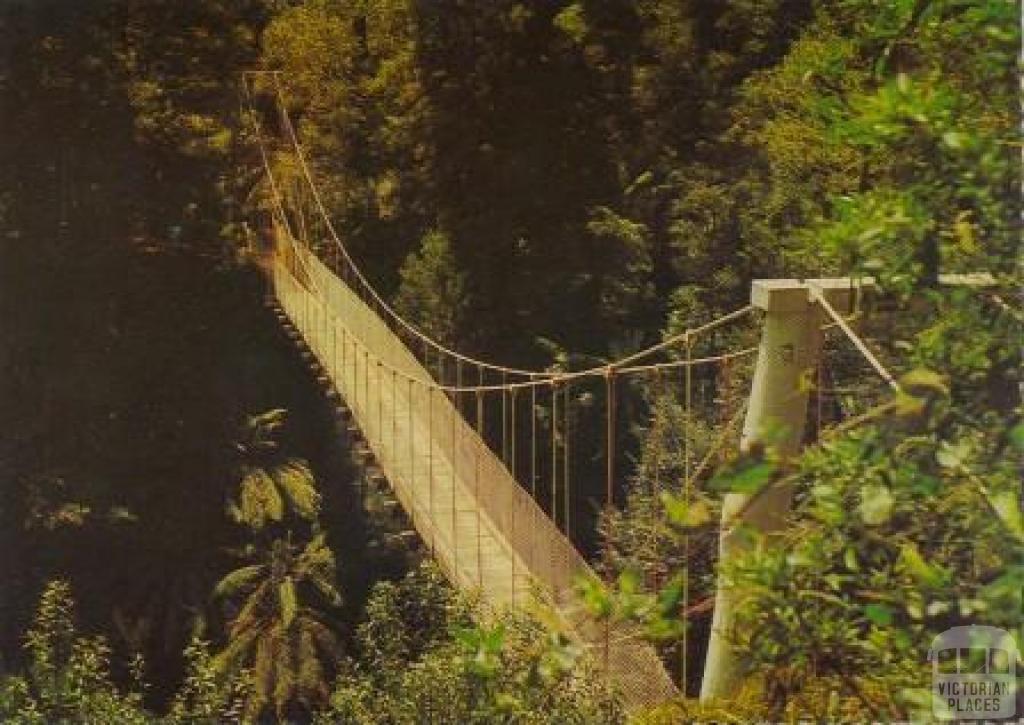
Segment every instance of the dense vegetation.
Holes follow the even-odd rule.
[[[671,384],[636,389],[625,414],[619,512],[605,511],[587,540],[618,587],[585,587],[594,609],[643,622],[674,667],[684,657],[690,694],[699,680],[706,609],[679,618],[680,581],[696,603],[712,591],[720,494],[795,485],[797,500],[786,534],[720,572],[750,593],[739,616],[751,676],[734,700],[700,705],[685,699],[642,715],[658,723],[695,717],[903,719],[927,707],[924,654],[935,633],[964,622],[1019,628],[1024,556],[1019,477],[1024,441],[1019,394],[1020,162],[1016,104],[1020,3],[1003,0],[573,0],[302,0],[9,0],[0,6],[0,108],[5,136],[0,144],[0,418],[0,717],[5,721],[183,722],[264,719],[363,722],[617,722],[625,715],[573,644],[523,616],[487,616],[441,581],[373,507],[355,524],[357,477],[315,387],[261,309],[261,280],[247,257],[267,191],[238,102],[238,72],[253,67],[282,70],[281,82],[332,219],[374,284],[406,315],[443,344],[506,364],[571,367],[609,359],[746,303],[751,278],[873,274],[886,303],[861,328],[888,366],[902,377],[902,393],[828,397],[827,424],[862,417],[790,460],[761,448],[683,484],[691,456],[709,451],[719,408],[736,409],[744,393],[744,370],[702,372],[699,417]],[[939,286],[939,273],[990,271],[997,287],[954,291]],[[840,364],[835,375],[858,392],[871,390],[865,366]],[[595,518],[597,480],[580,490],[581,519]],[[281,176],[301,201],[299,170],[279,160]],[[601,443],[581,425],[581,457]]]

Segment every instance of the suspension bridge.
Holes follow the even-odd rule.
[[[714,442],[699,449],[683,431],[683,496],[725,449],[751,444],[769,418],[787,424],[794,447],[799,445],[808,417],[808,392],[801,379],[808,369],[820,368],[822,344],[829,330],[839,330],[890,387],[897,383],[837,310],[851,309],[867,285],[861,282],[777,280],[755,283],[751,304],[615,361],[579,371],[517,369],[459,354],[423,333],[392,308],[365,277],[333,225],[289,113],[279,75],[265,73],[278,117],[276,141],[269,136],[253,106],[248,74],[243,80],[243,101],[261,157],[271,205],[272,251],[264,258],[276,311],[314,361],[321,376],[332,388],[427,548],[454,585],[477,593],[494,607],[544,605],[556,614],[572,637],[585,646],[629,705],[652,704],[680,695],[654,648],[630,624],[596,620],[580,602],[575,585],[580,576],[596,576],[573,542],[574,435],[580,423],[580,390],[603,392],[603,408],[591,407],[587,415],[603,417],[604,505],[613,507],[622,466],[616,459],[618,389],[636,384],[678,385],[685,426],[695,419],[694,378],[714,367],[721,379],[757,368],[752,380],[740,379],[733,387],[753,390],[748,401],[714,421]],[[704,689],[717,695],[730,667],[720,632],[729,625],[729,598],[719,589]],[[788,505],[788,491],[762,497],[749,512],[746,497],[727,497],[724,510],[772,529]],[[285,155],[298,174],[305,203],[296,203],[292,184],[282,183],[274,166]],[[720,542],[723,557],[736,546],[724,528]],[[684,584],[682,611],[693,608],[687,577]],[[703,407],[714,412],[723,405],[721,394]],[[712,349],[724,339],[737,348],[723,352]],[[822,397],[818,398],[818,423],[822,424]],[[763,318],[760,345],[753,342]],[[736,424],[745,416],[742,434]]]

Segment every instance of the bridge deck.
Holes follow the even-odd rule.
[[[380,316],[312,254],[295,244],[271,260],[274,294],[347,404],[400,502],[425,543],[453,583],[464,589],[478,591],[486,602],[499,606],[524,604],[537,598],[550,604],[582,642],[593,647],[612,680],[631,704],[651,704],[679,695],[653,649],[618,624],[608,639],[607,627],[588,618],[572,594],[576,574],[590,571],[578,552],[487,446],[446,393],[435,388],[430,374]]]

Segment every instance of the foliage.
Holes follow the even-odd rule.
[[[111,672],[110,649],[103,638],[81,636],[76,632],[73,600],[67,582],[56,580],[47,585],[42,594],[32,628],[27,632],[25,646],[30,657],[25,675],[7,675],[0,677],[0,717],[5,722],[30,724],[60,722],[94,722],[145,723],[151,720],[141,705],[141,690],[125,694],[114,684]]]
[[[184,678],[170,705],[167,719],[173,723],[216,723],[235,718],[242,712],[250,687],[243,672],[239,677],[224,680],[218,671],[208,643],[196,637],[187,645],[184,652],[186,667]]]
[[[1021,417],[1012,393],[1018,380],[1020,316],[987,289],[937,290],[939,273],[986,269],[1011,286],[1018,277],[1012,263],[1019,201],[1011,190],[1020,170],[1011,150],[1016,129],[1006,112],[1012,105],[1013,3],[893,2],[883,14],[870,2],[825,3],[779,65],[751,76],[742,87],[732,127],[721,139],[767,161],[772,184],[753,196],[742,173],[705,195],[699,211],[745,204],[738,235],[749,245],[763,237],[744,220],[759,218],[794,240],[785,247],[767,238],[786,264],[873,274],[899,309],[901,324],[891,337],[878,341],[892,366],[907,372],[900,394],[868,415],[868,423],[813,447],[794,464],[757,451],[719,470],[708,486],[756,497],[775,486],[795,485],[797,505],[782,537],[758,542],[739,561],[722,570],[725,584],[745,593],[733,637],[750,665],[750,680],[732,714],[745,713],[751,688],[760,694],[760,717],[904,719],[928,704],[923,657],[934,635],[952,626],[980,621],[1012,629],[1019,625],[1021,540],[1019,503],[1019,453],[1012,442]],[[642,619],[652,631],[662,631],[680,616],[656,606],[659,596],[674,595],[671,583],[656,594],[643,591],[635,574],[625,574],[613,596],[590,584],[586,590],[597,612]],[[632,514],[680,539],[699,531],[707,511],[692,519],[701,497],[687,506],[671,495],[662,514],[650,497],[639,497]],[[702,259],[694,240],[721,225],[707,215],[683,230],[690,259]],[[636,545],[618,529],[618,541],[642,551],[621,563],[641,568],[663,540]],[[777,216],[786,197],[804,202]],[[690,563],[675,569],[684,577]]]
[[[676,262],[668,233],[682,214],[665,213],[690,171],[681,168],[701,138],[722,128],[722,109],[741,79],[779,54],[804,16],[806,3],[799,0],[702,4],[618,0],[608,3],[517,0],[470,7],[458,2],[341,3],[319,0],[283,10],[264,33],[264,61],[278,70],[330,212],[360,264],[385,292],[394,291],[426,326],[436,323],[449,339],[539,363],[546,362],[538,337],[587,354],[604,355],[638,328],[651,336],[665,304],[659,297],[681,281],[703,279],[701,269]],[[448,304],[436,317],[400,291],[414,273],[432,281],[436,262],[415,249],[442,229],[463,279],[465,313],[452,320]],[[737,246],[701,250],[715,265]],[[292,173],[282,160],[281,178]]]
[[[141,224],[158,233],[168,233],[168,243],[180,242],[231,254],[232,246],[244,241],[238,203],[253,180],[239,157],[244,147],[238,133],[237,100],[234,88],[236,73],[252,65],[256,58],[259,32],[277,4],[276,0],[245,0],[241,2],[157,0],[140,4],[121,0],[108,4],[107,23],[111,37],[109,63],[129,106],[134,136],[153,161],[145,182],[152,199],[139,200],[143,211]]]
[[[405,663],[417,660],[427,651],[437,646],[447,638],[453,627],[469,627],[471,623],[469,606],[449,585],[436,565],[425,562],[397,582],[382,581],[376,584],[364,608],[363,620],[356,629],[356,645],[358,649],[360,665],[369,674],[383,681],[396,675]]]
[[[780,706],[799,693],[808,671],[838,677],[837,690],[861,701],[862,711],[877,717],[900,717],[916,704],[914,689],[926,686],[928,672],[921,659],[936,634],[952,626],[977,622],[1013,629],[1019,624],[1020,561],[1024,560],[1024,531],[1017,503],[1019,451],[1007,440],[1004,417],[965,419],[940,388],[926,390],[933,400],[902,401],[889,419],[820,446],[805,455],[795,475],[805,493],[794,514],[794,523],[781,546],[760,547],[725,572],[728,584],[757,593],[745,602],[738,620],[739,642],[774,689],[770,699]]]
[[[712,523],[717,518],[718,501],[702,489],[699,481],[689,479],[699,461],[711,453],[712,430],[705,418],[693,410],[688,412],[674,394],[662,388],[654,390],[649,426],[643,432],[644,447],[624,507],[603,512],[600,527],[605,544],[600,569],[609,577],[620,577],[620,584],[634,592],[666,589],[672,600],[670,607],[700,605],[713,591],[713,577],[718,535]],[[681,628],[666,619],[656,618],[649,633],[654,636],[667,663],[679,663],[683,644]],[[629,609],[657,607],[658,603],[653,598],[628,604]],[[686,583],[686,601],[681,601],[683,580],[678,573],[684,571]],[[600,592],[590,592],[597,606],[602,607]]]
[[[75,625],[74,604],[69,584],[55,579],[46,586],[41,596],[33,625],[26,634],[26,649],[30,655],[24,674],[6,674],[0,677],[0,717],[6,722],[30,725],[61,722],[73,723],[215,723],[238,718],[247,687],[241,679],[224,682],[217,674],[206,643],[195,639],[185,650],[186,676],[165,718],[143,708],[142,700],[147,686],[143,681],[143,663],[137,655],[128,665],[133,688],[127,692],[115,683],[109,646],[102,637],[80,636]]]
[[[238,494],[236,498],[228,502],[228,514],[233,520],[259,532],[268,524],[285,522],[286,514],[304,522],[315,522],[319,514],[321,499],[308,463],[304,460],[283,455],[278,438],[287,413],[281,408],[248,417],[242,431],[242,439],[235,444],[240,454]]]
[[[397,270],[403,258],[413,251],[413,241],[428,231],[424,207],[425,113],[420,69],[416,66],[416,11],[413,3],[402,0],[368,3],[342,3],[331,0],[315,0],[290,6],[275,15],[262,36],[262,61],[266,66],[283,71],[280,83],[293,112],[298,111],[298,135],[309,155],[329,213],[370,278],[391,290],[398,282]],[[279,173],[285,180],[285,192],[290,194],[297,172],[281,160]]]
[[[473,625],[469,617],[472,607],[441,580],[434,566],[427,566],[396,584],[383,583],[376,585],[356,635],[361,659],[349,662],[338,677],[329,709],[320,715],[320,722],[386,723],[445,722],[589,723],[621,721],[622,714],[612,697],[595,681],[601,679],[578,659],[577,650],[522,616],[503,615],[483,624]]]
[[[419,251],[410,254],[403,263],[399,271],[401,281],[395,301],[396,310],[432,338],[445,345],[454,346],[457,340],[456,336],[462,327],[465,310],[465,279],[452,252],[449,236],[440,230],[433,230],[426,233],[423,237]]]
[[[644,318],[643,313],[648,312],[654,295],[651,279],[653,270],[650,252],[648,231],[644,225],[625,218],[606,207],[600,206],[590,210],[585,230],[594,241],[594,250],[597,262],[587,272],[588,283],[595,286],[596,309],[608,320],[611,329],[628,329],[629,322]]]
[[[244,711],[247,718],[257,718],[266,708],[272,709],[278,718],[294,717],[297,712],[308,714],[328,696],[327,683],[341,654],[341,647],[337,637],[316,606],[308,598],[316,594],[331,607],[339,606],[341,598],[334,584],[335,560],[321,533],[300,549],[287,540],[275,539],[256,562],[230,572],[217,585],[214,596],[229,603],[233,612],[226,645],[212,662],[219,673],[237,676],[244,669],[250,671],[250,687]]]

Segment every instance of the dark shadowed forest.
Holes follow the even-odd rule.
[[[1021,281],[1020,2],[998,0],[0,0],[0,721],[13,722],[669,723],[695,721],[898,721],[935,716],[928,651],[935,636],[956,626],[988,625],[1021,637],[1024,583],[1024,433],[1020,395]],[[534,494],[598,574],[578,581],[579,598],[595,618],[628,624],[658,652],[678,696],[636,708],[603,673],[599,654],[559,629],[540,605],[495,611],[446,577],[392,491],[380,484],[355,432],[274,314],[266,258],[285,215],[274,208],[281,193],[300,214],[311,251],[336,268],[335,230],[375,291],[426,337],[468,356],[557,375],[601,366],[745,307],[753,279],[871,278],[872,300],[847,318],[872,354],[872,366],[848,340],[796,386],[809,402],[803,452],[786,451],[776,430],[743,447],[732,425],[746,410],[754,362],[709,366],[620,384],[615,422],[605,427],[604,383],[564,389],[563,436],[572,438],[573,491]],[[719,523],[730,495],[759,498],[783,487],[793,495],[782,526],[769,537],[752,528],[742,554],[718,561]],[[739,592],[728,643],[744,662],[727,696],[700,697],[715,592]],[[710,338],[715,350],[757,347],[763,315]],[[531,411],[556,449],[557,412],[533,399]],[[282,142],[292,131],[308,157],[315,188]],[[669,367],[711,347],[665,352]],[[950,284],[948,274],[984,274],[984,284]]]

